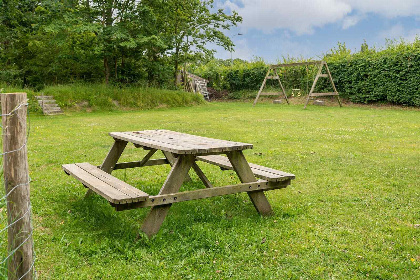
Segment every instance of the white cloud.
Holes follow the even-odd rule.
[[[420,29],[412,29],[408,30],[404,28],[405,27],[401,24],[396,24],[390,28],[382,31],[377,35],[377,39],[379,40],[390,39],[404,39],[405,41],[412,42],[415,40],[416,36],[420,36]]]
[[[236,39],[236,41],[234,36],[233,40],[235,45],[234,50],[232,53],[224,49],[224,48],[212,43],[207,44],[207,47],[216,50],[217,55],[216,56],[221,59],[230,59],[232,55],[233,60],[234,59],[239,58],[244,60],[248,60],[248,61],[252,59],[255,53],[255,50],[250,49],[248,45],[248,43],[246,39]]]
[[[356,14],[358,15],[348,16],[346,16],[343,20],[342,27],[343,29],[347,29],[353,26],[354,26],[364,18],[364,16],[360,14]]]
[[[224,5],[238,12],[243,18],[242,28],[253,28],[261,30],[264,32],[269,33],[276,29],[283,28],[289,29],[299,34],[305,34],[312,33],[315,27],[320,27],[328,23],[332,23],[341,19],[347,14],[351,12],[351,7],[341,1],[331,0],[311,0],[313,1],[303,0],[288,1],[282,0],[239,0],[242,5],[238,5],[229,1]]]
[[[268,33],[272,32],[277,29],[287,29],[292,31],[299,35],[313,33],[314,28],[321,27],[327,24],[338,23],[345,29],[355,25],[366,16],[366,14],[372,13],[388,17],[420,16],[420,0],[315,0],[227,0],[222,6],[229,8],[238,12],[243,18],[243,22],[241,26],[244,30],[252,28]]]
[[[420,0],[342,0],[349,4],[354,9],[359,11],[363,13],[374,13],[382,15],[387,17],[408,16],[420,16]]]
[[[249,48],[246,40],[244,39],[242,39],[234,43],[236,44],[235,49],[232,54],[233,59],[238,58],[245,60],[251,60],[254,52]]]

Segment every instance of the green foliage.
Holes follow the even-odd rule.
[[[386,47],[382,50],[370,49],[366,43],[362,44],[360,52],[352,54],[343,42],[339,44],[323,57],[327,62],[335,84],[341,96],[351,101],[360,103],[383,102],[390,102],[396,104],[412,106],[420,106],[420,41],[418,38],[412,43],[389,41]],[[235,99],[240,97],[244,92],[249,98],[249,90],[254,90],[256,94],[266,74],[268,67],[261,59],[253,62],[242,61],[237,58],[231,65],[230,61],[215,60],[191,68],[192,71],[210,80],[209,85],[217,90],[228,90],[232,92],[229,96]],[[287,94],[291,95],[293,89],[300,89],[302,94],[308,94],[319,66],[298,66],[294,67],[281,68],[279,75]],[[327,92],[332,90],[331,85],[327,79],[319,79],[315,92]],[[286,57],[277,63],[300,62],[304,59]],[[267,88],[275,86],[279,89],[278,81],[267,80]]]
[[[326,57],[330,70],[334,78],[337,88],[341,95],[354,102],[366,103],[375,102],[383,102],[385,101],[397,104],[413,106],[420,106],[420,81],[419,77],[420,69],[420,41],[418,38],[411,44],[402,42],[389,41],[385,49],[378,51],[374,49],[368,49],[367,45],[362,45],[363,51],[351,55],[347,52],[334,52]]]
[[[126,109],[147,109],[169,107],[179,107],[196,105],[205,103],[202,95],[188,92],[137,86],[129,86],[121,87],[112,85],[100,84],[73,84],[50,86],[45,87],[41,92],[36,92],[29,88],[19,88],[0,84],[0,92],[27,92],[31,111],[41,111],[34,96],[43,94],[54,96],[60,107],[66,108],[72,110],[103,110]]]
[[[213,11],[213,0],[202,1],[196,0],[145,1],[123,0],[99,0],[73,1],[27,0],[21,1],[0,1],[0,81],[41,89],[46,85],[67,83],[76,81],[91,82],[110,82],[118,84],[136,83],[141,80],[155,86],[164,86],[173,85],[175,74],[182,63],[199,59],[214,53],[208,47],[209,41],[230,50],[232,42],[223,32],[242,20],[235,11],[230,16],[219,10]]]
[[[205,78],[210,81],[209,85],[217,90],[221,90],[226,89],[232,91],[238,91],[246,89],[258,89],[266,73],[268,68],[262,59],[257,59],[251,62],[244,61],[237,59],[232,62],[220,60],[212,60],[205,64],[192,68],[192,71]]]
[[[48,86],[42,91],[46,95],[53,95],[61,107],[87,107],[95,109],[108,109],[125,108],[148,109],[159,107],[177,107],[203,103],[204,101],[201,95],[197,94],[180,91],[168,90],[145,87],[123,87],[101,84],[72,84],[68,85]]]

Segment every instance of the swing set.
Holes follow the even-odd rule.
[[[260,96],[279,96],[280,99],[283,96],[287,103],[290,104],[288,99],[284,88],[281,82],[279,73],[281,68],[290,67],[302,66],[306,66],[307,78],[309,75],[309,71],[308,66],[313,65],[318,65],[319,67],[318,71],[316,75],[310,91],[307,98],[304,108],[306,109],[308,103],[310,99],[318,97],[329,96],[335,96],[341,108],[342,106],[341,102],[339,98],[339,94],[336,88],[327,64],[325,61],[310,61],[308,62],[303,62],[271,65],[268,70],[266,75],[254,102],[253,105],[257,105],[256,104]],[[314,93],[314,90],[319,78],[328,78],[332,86],[333,90],[332,92]],[[282,92],[262,92],[266,85],[267,80],[278,80]],[[326,69],[325,74],[323,71],[324,65]],[[298,89],[293,89],[294,90],[296,91]],[[308,85],[308,78],[307,83]]]

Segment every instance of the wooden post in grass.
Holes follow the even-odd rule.
[[[26,93],[7,93],[1,95],[2,120],[3,134],[3,145],[4,179],[5,185],[8,219],[8,251],[10,255],[8,262],[8,279],[33,279],[33,262],[34,258],[33,253],[33,246],[30,204],[30,192],[26,140],[27,134],[26,120],[27,114],[27,97]]]

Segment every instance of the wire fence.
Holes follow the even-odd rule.
[[[35,261],[36,257],[33,242],[33,230],[31,218],[32,214],[32,209],[29,197],[29,185],[31,181],[27,167],[27,145],[30,133],[30,120],[28,112],[28,103],[25,96],[24,101],[18,104],[8,112],[4,112],[6,106],[2,106],[1,125],[2,137],[0,138],[1,146],[3,147],[0,160],[0,181],[2,186],[0,189],[0,279],[36,279]],[[7,176],[5,169],[5,165],[11,165],[9,161],[12,157],[17,156],[25,156],[26,168],[18,171],[23,173],[17,175],[18,181],[15,185],[11,184],[16,180],[10,180]],[[23,141],[15,140],[21,143],[15,143],[9,141],[10,145],[5,145],[6,140],[14,125],[23,126],[18,128],[23,131],[26,129],[26,135],[24,135]],[[22,193],[27,194],[27,196],[17,197]],[[24,201],[15,202],[20,199]],[[6,99],[2,99],[2,103]]]

